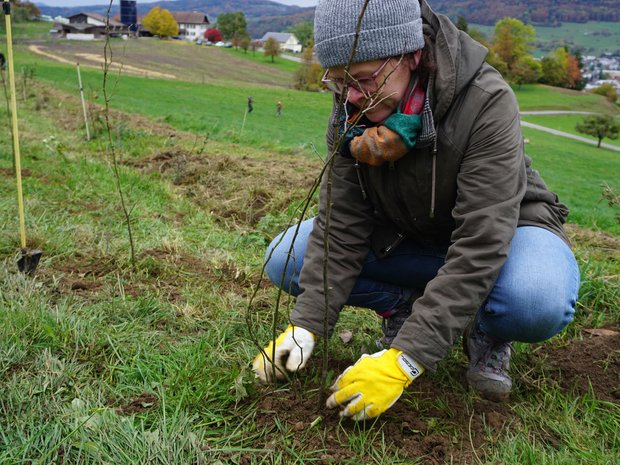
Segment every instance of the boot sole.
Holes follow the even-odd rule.
[[[508,380],[493,379],[481,373],[472,373],[468,371],[466,375],[467,380],[470,387],[484,398],[496,402],[506,402],[509,398],[512,386],[512,382]]]

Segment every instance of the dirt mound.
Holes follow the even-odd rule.
[[[509,404],[500,404],[479,399],[468,405],[459,394],[435,384],[428,377],[417,380],[393,407],[376,421],[361,423],[340,419],[338,412],[319,407],[317,390],[305,388],[305,393],[314,392],[309,396],[301,394],[302,389],[278,390],[264,389],[263,396],[257,407],[256,423],[258,428],[271,428],[276,421],[285,423],[299,433],[298,448],[308,451],[326,449],[321,463],[350,463],[355,453],[347,436],[352,435],[359,429],[374,429],[377,433],[377,440],[384,438],[388,449],[404,459],[429,464],[458,463],[473,463],[484,456],[484,449],[490,438],[501,434],[514,423],[519,421],[511,411]],[[375,450],[380,447],[377,443],[369,446]],[[341,363],[340,370],[344,369],[348,363]],[[272,443],[265,447],[273,447]]]
[[[590,335],[586,332],[583,340],[575,340],[567,345],[557,346],[545,345],[539,353],[546,356],[546,365],[551,367],[550,372],[558,381],[561,386],[568,391],[576,391],[580,396],[592,392],[599,399],[616,403],[620,402],[620,333],[613,331],[591,331],[602,336]]]
[[[274,387],[260,387],[261,398],[257,408],[256,423],[259,428],[273,428],[276,422],[284,423],[299,434],[298,448],[308,451],[324,449],[326,453],[322,458],[322,463],[349,463],[355,454],[347,435],[354,435],[356,430],[374,428],[378,433],[377,439],[385,438],[387,448],[405,459],[427,464],[460,463],[480,463],[484,460],[485,452],[497,438],[510,429],[519,427],[520,420],[511,408],[511,403],[495,403],[476,398],[472,403],[464,402],[463,395],[452,388],[434,382],[428,377],[420,377],[394,406],[375,422],[360,425],[348,420],[340,420],[338,413],[319,406],[318,386],[300,387],[301,378],[293,379],[288,390]],[[572,396],[575,390],[580,396],[592,392],[600,400],[618,403],[620,396],[620,332],[591,330],[600,336],[588,335],[582,340],[559,346],[544,344],[530,356],[544,360],[545,367],[552,367],[540,375],[536,383],[558,385]],[[333,361],[329,367],[338,374],[350,364],[345,361]],[[318,370],[318,360],[312,360],[309,368]],[[463,366],[460,378],[465,379]],[[264,446],[274,448],[271,443]]]
[[[319,171],[317,162],[310,161],[305,157],[296,157],[276,155],[268,159],[220,154],[194,153],[179,149],[171,149],[160,152],[145,160],[126,162],[130,165],[148,172],[156,172],[172,182],[182,193],[213,213],[215,219],[228,227],[240,228],[254,226],[268,213],[277,213],[287,209],[291,202],[302,201],[308,194]]]

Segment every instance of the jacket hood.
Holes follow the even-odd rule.
[[[468,36],[468,35],[457,29],[447,16],[433,12],[426,0],[420,0],[421,11],[424,24],[424,34],[429,35],[435,44],[435,57],[437,68],[434,78],[433,94],[431,98],[431,104],[434,108],[434,121],[439,121],[450,106],[454,98],[469,82],[484,63],[488,49]]]

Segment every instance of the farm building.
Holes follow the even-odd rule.
[[[284,51],[288,51],[296,53],[300,53],[302,50],[302,46],[299,41],[294,34],[290,33],[267,32],[260,40],[261,45],[270,38],[274,39],[280,44],[280,49]]]
[[[176,11],[171,11],[171,13],[178,24],[179,28],[179,37],[191,41],[204,37],[204,34],[210,23],[206,14],[194,11],[190,12]]]
[[[126,27],[121,23],[111,18],[109,20],[109,25],[106,17],[95,13],[86,13],[82,12],[68,17],[68,22],[56,23],[54,28],[60,36],[70,39],[85,40],[91,40],[106,35],[106,27],[111,35],[116,35],[126,32]]]

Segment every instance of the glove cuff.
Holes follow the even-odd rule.
[[[399,366],[403,372],[408,378],[410,383],[424,372],[424,367],[412,358],[402,351],[398,351],[397,355],[396,360]],[[395,350],[394,348],[389,350]]]
[[[283,334],[291,333],[294,335],[295,339],[299,339],[305,341],[316,341],[316,335],[310,331],[306,329],[299,326],[293,325],[295,324],[290,323],[287,327]]]

